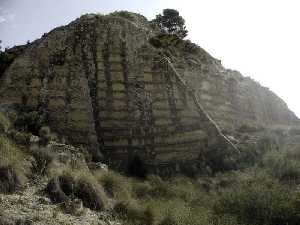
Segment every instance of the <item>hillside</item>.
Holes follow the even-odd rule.
[[[111,159],[106,163],[113,163],[115,167],[128,168],[133,160],[140,160],[148,170],[167,174],[177,170],[193,173],[203,166],[198,159],[208,157],[206,151],[222,151],[223,156],[218,164],[222,164],[227,155],[231,155],[237,151],[228,138],[222,134],[222,130],[231,134],[243,125],[256,127],[258,125],[284,126],[299,123],[299,119],[287,108],[286,104],[273,93],[248,78],[244,78],[236,72],[224,69],[219,62],[199,47],[189,42],[163,35],[157,36],[157,32],[143,16],[127,13],[118,13],[105,16],[88,14],[66,26],[57,28],[45,35],[40,39],[25,47],[24,51],[17,56],[1,77],[0,98],[2,107],[25,109],[33,111],[44,117],[52,130],[63,136],[71,143],[78,146],[82,145],[88,148],[96,160]]]
[[[300,120],[288,108],[284,101],[267,88],[235,71],[224,68],[220,62],[194,43],[160,31],[142,15],[122,11],[107,15],[87,14],[65,26],[54,29],[36,41],[1,52],[0,71],[0,225],[29,224],[69,224],[194,225],[206,224],[229,225],[262,225],[299,224],[299,196],[297,189],[300,179]]]

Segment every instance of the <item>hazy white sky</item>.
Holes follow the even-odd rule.
[[[202,47],[216,58],[220,59],[225,67],[238,70],[245,76],[249,76],[260,82],[264,86],[268,87],[283,99],[294,112],[300,117],[300,104],[298,98],[300,94],[300,66],[297,62],[300,58],[300,0],[294,0],[184,0],[75,0],[0,0],[0,38],[3,42],[2,47],[25,43],[28,40],[34,40],[57,26],[64,25],[85,13],[92,12],[106,13],[117,10],[127,10],[141,13],[149,19],[153,18],[165,8],[176,8],[185,19],[189,34],[188,38]]]

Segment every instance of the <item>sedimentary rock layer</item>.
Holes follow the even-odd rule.
[[[23,54],[16,59],[2,77],[0,93],[1,104],[28,106],[32,107],[46,114],[50,125],[57,132],[64,135],[74,144],[87,146],[97,156],[103,155],[113,164],[117,166],[128,166],[132,160],[138,157],[152,170],[171,166],[173,170],[181,170],[183,166],[193,171],[197,169],[201,155],[209,148],[233,149],[230,143],[220,132],[218,128],[200,107],[194,93],[188,90],[178,76],[168,60],[161,56],[148,42],[151,30],[144,26],[139,25],[136,21],[113,16],[107,16],[87,15],[65,27],[57,28],[28,47]]]
[[[290,124],[297,120],[282,101],[269,91],[251,81],[223,68],[220,63],[199,48],[195,53],[184,52],[174,58],[168,57],[149,43],[149,39],[154,36],[154,32],[144,17],[128,13],[126,17],[116,14],[106,16],[94,15],[86,15],[66,26],[57,28],[26,47],[23,51],[13,62],[1,77],[0,90],[0,105],[31,107],[45,115],[52,129],[69,140],[72,144],[85,146],[91,151],[96,159],[103,157],[110,163],[118,167],[129,167],[134,160],[141,161],[149,170],[166,174],[176,171],[194,172],[203,167],[208,157],[218,166],[225,167],[230,155],[237,151],[227,138],[223,135],[214,120],[224,129],[234,127],[242,121],[261,122],[267,119],[276,124]]]

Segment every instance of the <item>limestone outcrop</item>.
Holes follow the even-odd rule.
[[[224,69],[218,60],[214,59],[199,47],[191,53],[185,49],[177,52],[177,55],[167,56],[160,48],[154,47],[150,40],[157,34],[144,17],[131,13],[117,13],[105,16],[93,14],[85,15],[66,26],[57,28],[26,47],[22,54],[18,55],[0,78],[0,100],[1,108],[17,107],[29,107],[44,115],[53,131],[66,137],[71,144],[87,146],[97,160],[103,158],[116,167],[128,167],[134,161],[138,159],[152,172],[167,174],[177,171],[193,173],[205,165],[205,161],[212,161],[221,168],[232,167],[231,156],[238,151],[228,138],[222,134],[221,130],[234,129],[244,122],[258,123],[265,122],[281,125],[287,125],[300,122],[297,118],[277,96],[248,78],[244,78],[236,72]]]
[[[224,130],[230,130],[237,129],[241,126],[247,124],[254,126],[274,126],[278,125],[289,126],[299,125],[299,120],[292,111],[290,111],[286,103],[268,88],[264,87],[249,77],[244,77],[237,71],[224,68],[219,60],[215,59],[204,50],[198,47],[191,51],[178,45],[179,51],[177,56],[173,58],[176,68],[190,86],[195,90],[201,104],[208,113],[219,125]]]

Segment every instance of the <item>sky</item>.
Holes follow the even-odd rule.
[[[300,41],[300,0],[294,0],[184,0],[75,0],[0,0],[0,37],[2,47],[24,44],[28,40],[32,41],[38,38],[43,34],[58,26],[65,25],[85,13],[101,13],[105,14],[118,10],[127,10],[142,14],[151,20],[165,8],[173,8],[178,10],[185,20],[189,34],[187,38],[196,43],[207,51],[214,57],[221,60],[223,65],[228,68],[240,71],[245,76],[249,76],[274,92],[286,102],[291,110],[300,118],[300,104],[298,98],[300,94]]]

